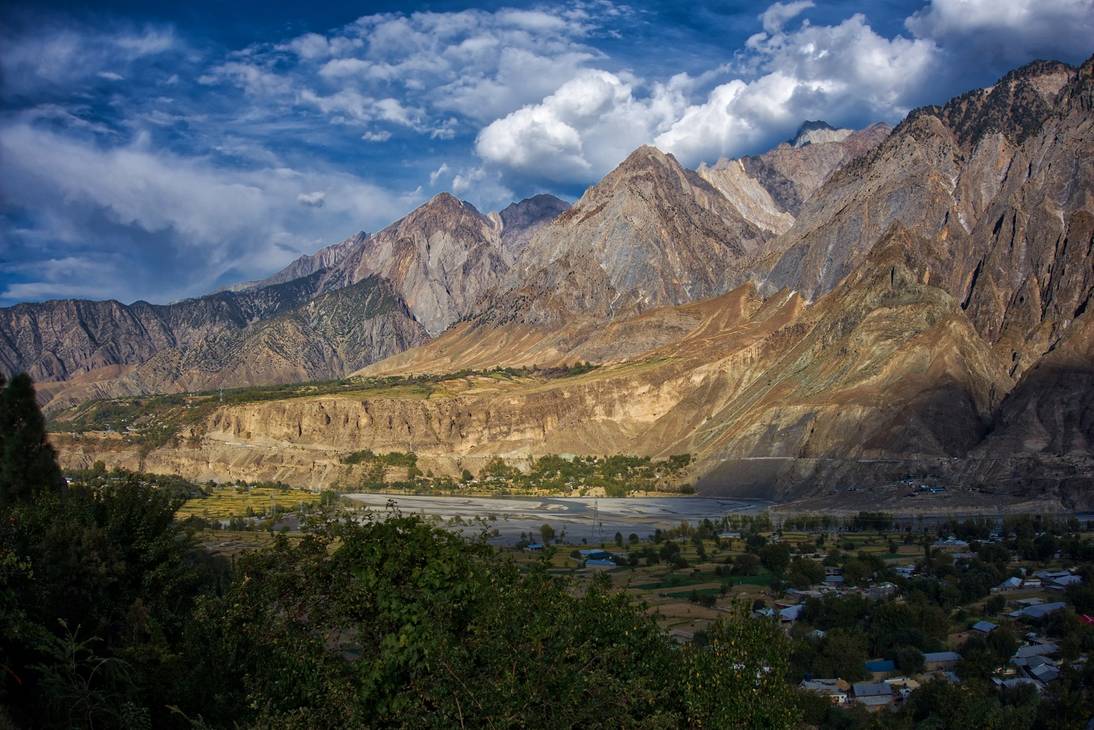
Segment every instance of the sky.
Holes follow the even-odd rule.
[[[1041,57],[1079,64],[1094,51],[1094,0],[801,0],[771,3],[578,0],[565,3],[469,2],[294,3],[208,0],[155,4],[143,1],[35,2],[0,7],[0,306],[56,298],[174,301],[268,275],[297,257],[362,231],[377,231],[441,191],[450,191],[486,212],[543,191],[572,201],[641,144],[655,144],[688,166],[763,151],[786,139],[808,118],[856,128],[877,121],[897,122],[910,110],[992,82],[1009,69]]]

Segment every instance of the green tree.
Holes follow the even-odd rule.
[[[10,503],[27,499],[34,493],[60,489],[65,484],[56,460],[56,455],[46,436],[45,421],[37,404],[32,379],[24,373],[13,377],[0,394],[0,429],[4,434],[0,456],[0,503]]]
[[[812,585],[823,582],[825,577],[824,567],[816,561],[806,558],[794,558],[791,563],[788,574],[788,580],[795,588],[805,589]]]
[[[893,653],[894,662],[897,668],[902,674],[909,675],[917,674],[923,671],[924,667],[924,659],[923,655],[919,649],[913,646],[903,646],[895,649]]]
[[[785,635],[775,622],[751,619],[741,611],[731,618],[719,620],[708,631],[706,647],[701,649],[689,648],[685,650],[684,702],[687,709],[688,726],[698,728],[796,728],[801,718],[792,687],[784,679],[788,668],[789,649]]]
[[[764,566],[773,573],[777,575],[782,575],[786,570],[790,563],[791,554],[790,547],[785,543],[774,543],[763,546],[760,550],[760,559]]]
[[[760,558],[752,553],[743,553],[734,557],[732,572],[736,575],[748,576],[755,575],[760,567]]]
[[[556,534],[554,529],[551,525],[544,523],[539,529],[542,540],[545,545],[551,543],[554,539]]]

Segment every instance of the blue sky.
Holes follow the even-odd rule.
[[[788,137],[803,120],[820,118],[844,127],[899,120],[908,110],[993,81],[1010,68],[1040,57],[1079,63],[1094,50],[1094,0],[797,1],[769,4],[737,2],[395,3],[188,2],[157,5],[133,2],[42,2],[0,10],[0,303],[71,297],[167,302],[269,274],[298,256],[362,230],[375,231],[446,189],[488,211],[544,190],[572,200],[641,143],[655,144],[689,165],[761,151]]]

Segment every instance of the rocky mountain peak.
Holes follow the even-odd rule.
[[[937,117],[953,130],[962,145],[970,149],[988,135],[998,132],[1020,144],[1037,132],[1056,107],[1056,100],[1061,91],[1076,74],[1076,70],[1066,64],[1052,61],[1035,61],[1006,74],[994,85],[968,92],[949,101],[943,106],[929,106],[914,110],[898,128],[910,125],[926,115]]]
[[[569,208],[569,204],[551,194],[539,194],[511,204],[495,215],[501,230],[502,247],[512,259],[517,258],[530,240],[534,232],[559,216]]]
[[[810,144],[817,144],[842,141],[854,132],[850,129],[836,129],[824,120],[807,120],[801,125],[796,133],[788,142],[792,147],[800,148]]]
[[[526,227],[541,221],[552,219],[567,209],[569,204],[553,195],[547,194],[539,194],[511,204],[499,212],[499,216],[505,228],[509,229]]]

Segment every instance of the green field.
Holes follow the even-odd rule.
[[[278,507],[291,511],[302,505],[318,502],[320,498],[319,493],[304,490],[269,487],[214,487],[204,496],[187,500],[177,513],[178,519],[185,519],[192,516],[207,519],[225,519],[265,514]]]

